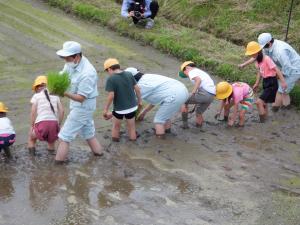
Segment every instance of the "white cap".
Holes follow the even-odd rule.
[[[263,33],[259,35],[258,38],[258,42],[262,48],[268,43],[272,40],[272,35],[269,33]]]
[[[139,70],[133,67],[129,67],[127,68],[123,71],[129,72],[134,76],[140,72]]]
[[[80,53],[81,53],[81,45],[77,42],[72,41],[68,41],[63,44],[63,48],[62,49],[57,51],[56,53],[58,56],[65,57],[73,55]]]

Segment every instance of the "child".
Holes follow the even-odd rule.
[[[130,72],[126,72],[121,70],[118,60],[114,59],[107,59],[104,63],[104,70],[108,72],[110,76],[107,81],[105,89],[108,93],[108,97],[105,105],[103,113],[103,117],[107,120],[113,117],[112,140],[118,142],[119,140],[119,136],[121,123],[124,117],[125,117],[127,123],[127,127],[130,140],[134,141],[136,140],[135,117],[136,112],[138,108],[142,106],[142,102],[140,90],[138,86],[136,81]],[[112,114],[108,113],[109,107],[113,101],[113,110]]]
[[[221,106],[219,111],[214,118],[216,118],[220,116],[223,109],[224,109],[224,121],[228,121],[228,126],[233,126],[239,111],[239,104],[241,105],[241,109],[239,113],[239,126],[242,127],[244,126],[245,118],[245,114],[249,109],[252,105],[254,97],[253,91],[251,87],[247,84],[242,82],[237,82],[230,84],[227,82],[219,82],[216,87],[216,98],[222,101]],[[229,117],[229,113],[232,106],[234,107],[233,115]]]
[[[260,96],[256,103],[259,113],[260,122],[264,123],[268,114],[268,110],[267,103],[274,103],[278,87],[277,76],[280,81],[284,91],[287,87],[287,85],[283,76],[283,75],[269,56],[264,55],[262,51],[262,47],[256,42],[253,41],[248,43],[245,55],[249,56],[256,59],[256,66],[258,70],[255,83],[252,90],[256,91],[259,85],[261,77],[263,78],[263,92]]]
[[[208,73],[204,71],[197,68],[194,62],[190,61],[186,61],[181,65],[179,74],[178,75],[183,78],[189,78],[194,85],[189,97],[181,109],[182,115],[183,127],[182,125],[183,130],[188,128],[188,105],[192,104],[195,105],[196,117],[196,127],[201,127],[204,121],[203,114],[214,100],[216,92],[216,88],[213,80]]]
[[[15,142],[15,132],[10,120],[6,116],[7,111],[8,113],[8,108],[3,104],[5,103],[0,102],[0,153],[3,148],[5,153],[5,156],[6,154],[7,158],[11,158],[11,155],[9,147],[10,146]]]
[[[30,102],[32,103],[31,114],[31,126],[29,134],[28,143],[28,148],[31,154],[35,155],[35,148],[36,140],[45,141],[48,143],[48,151],[53,152],[55,147],[55,141],[58,139],[59,127],[64,115],[64,110],[62,105],[58,96],[49,95],[48,90],[46,88],[47,80],[47,76],[38,76],[35,80],[32,88],[35,93],[32,98]]]

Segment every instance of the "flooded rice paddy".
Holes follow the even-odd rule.
[[[137,124],[140,137],[136,143],[129,142],[124,132],[120,143],[110,143],[110,121],[104,121],[101,117],[102,106],[105,98],[104,85],[107,75],[102,72],[103,61],[108,57],[117,57],[123,67],[134,66],[145,72],[162,74],[175,78],[180,62],[149,47],[133,42],[94,24],[88,23],[49,7],[40,1],[32,0],[0,0],[0,100],[6,103],[10,110],[8,114],[14,125],[17,133],[17,141],[12,149],[13,159],[8,160],[1,156],[0,163],[0,224],[11,225],[73,224],[136,225],[294,225],[300,225],[300,114],[295,110],[282,110],[275,114],[271,114],[266,124],[259,124],[256,110],[248,114],[245,128],[227,128],[222,122],[216,121],[213,117],[217,110],[217,100],[204,115],[207,121],[201,129],[193,126],[194,119],[190,119],[190,130],[181,130],[179,117],[174,120],[171,134],[164,140],[159,140],[154,137],[152,127],[153,112],[149,114],[145,121]],[[34,157],[29,155],[26,148],[27,133],[29,128],[29,118],[31,90],[32,81],[36,76],[52,70],[56,71],[62,69],[63,63],[55,54],[65,40],[74,40],[82,43],[84,53],[99,71],[99,86],[98,109],[94,116],[96,124],[97,137],[105,148],[105,156],[101,158],[93,157],[86,144],[80,139],[72,143],[68,164],[60,166],[54,165],[54,155],[48,153],[44,144],[38,144],[38,154]],[[64,104],[67,110],[68,101],[64,98]]]

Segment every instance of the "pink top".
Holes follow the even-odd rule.
[[[250,87],[249,86],[248,84],[241,82],[237,82],[232,84],[233,92],[233,100],[235,104],[237,104],[241,101],[248,96]]]
[[[259,70],[260,74],[263,78],[274,77],[275,77],[277,73],[276,72],[276,66],[272,59],[268,56],[265,55],[263,58],[263,61],[261,63],[257,63],[256,61],[256,66]]]

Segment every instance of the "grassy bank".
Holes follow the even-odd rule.
[[[239,70],[236,65],[244,60],[244,47],[239,46],[231,42],[191,27],[187,27],[182,24],[172,22],[162,16],[158,19],[154,28],[150,30],[129,26],[130,22],[120,17],[120,5],[113,0],[108,1],[102,0],[83,0],[79,1],[71,0],[44,0],[52,6],[60,8],[69,13],[72,13],[82,18],[99,23],[112,29],[122,35],[127,36],[143,43],[148,44],[164,52],[175,56],[183,60],[191,60],[203,68],[226,80],[234,81],[238,80],[247,82],[253,85],[255,78],[255,72],[253,65],[244,70]],[[300,88],[296,87],[292,94],[293,102],[300,107]],[[173,65],[178,67],[180,65]]]

